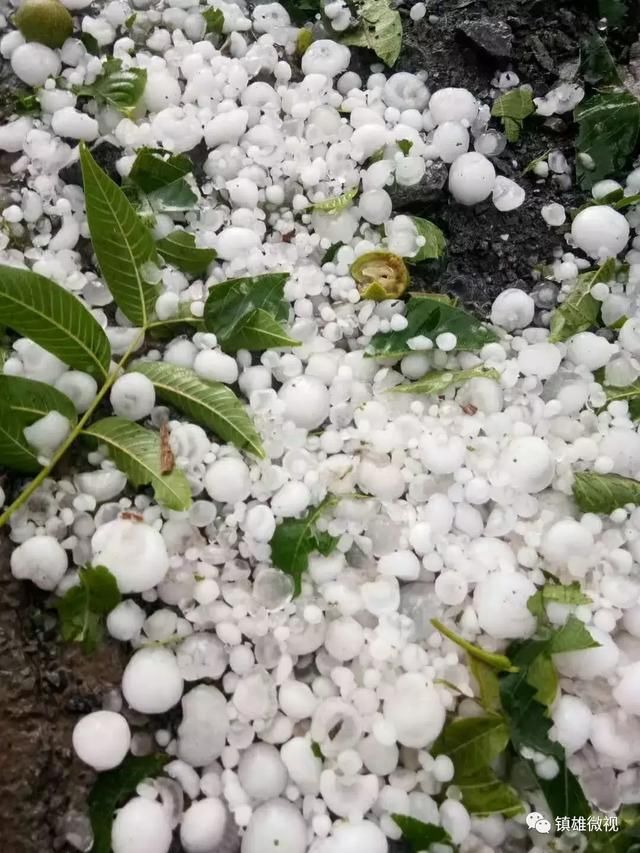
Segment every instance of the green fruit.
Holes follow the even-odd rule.
[[[61,47],[65,40],[71,36],[73,31],[73,22],[71,14],[59,0],[25,0],[15,14],[15,23],[26,40],[38,42],[52,48]]]

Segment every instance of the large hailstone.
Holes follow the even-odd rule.
[[[306,822],[299,810],[289,801],[282,799],[275,799],[258,807],[253,813],[242,841],[241,853],[304,853],[307,849],[307,829]]]
[[[149,714],[164,713],[177,704],[183,693],[183,680],[175,656],[171,650],[161,647],[146,647],[136,651],[125,668],[122,680],[122,693],[129,706],[140,713]]]
[[[154,528],[143,522],[125,519],[116,519],[99,527],[92,538],[93,564],[105,566],[115,576],[120,592],[124,593],[148,591],[162,582],[169,568],[169,558],[165,542],[161,534]]]
[[[13,576],[20,580],[30,580],[41,589],[49,591],[55,589],[67,570],[68,562],[67,553],[53,536],[38,535],[29,539],[17,547],[12,553],[10,563]]]
[[[496,571],[477,584],[474,593],[474,604],[480,626],[484,631],[493,637],[503,639],[511,639],[528,637],[535,631],[536,620],[527,608],[527,601],[536,591],[535,585],[524,575],[516,572]]]
[[[438,736],[445,722],[445,710],[435,689],[426,685],[423,676],[417,673],[407,673],[400,676],[396,682],[393,693],[384,702],[384,717],[394,726],[398,742],[404,746],[418,749],[429,746]]]
[[[205,766],[220,756],[225,745],[229,724],[226,699],[222,693],[213,686],[203,684],[194,688],[182,698],[182,721],[178,728],[178,757],[195,767]]]
[[[128,723],[121,714],[106,710],[100,710],[87,715],[80,720],[74,728],[72,738],[73,746],[76,753],[82,761],[100,772],[108,770],[117,766],[123,761],[129,750],[131,735]]]
[[[461,155],[453,162],[449,174],[449,190],[457,202],[469,206],[474,205],[486,199],[492,193],[496,178],[494,166],[487,158],[477,152],[470,152]]]
[[[112,828],[111,843],[113,853],[168,853],[172,840],[172,831],[167,812],[163,806],[158,802],[141,797],[135,797],[117,812]]]
[[[575,244],[592,258],[601,259],[617,256],[625,247],[629,239],[630,233],[630,227],[626,218],[620,213],[607,205],[595,205],[587,208],[578,213],[572,222],[571,235]]]
[[[314,74],[321,74],[332,78],[347,70],[351,55],[349,48],[330,39],[320,39],[313,42],[303,55],[301,62],[302,71],[305,75]]]

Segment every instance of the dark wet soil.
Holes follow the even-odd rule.
[[[93,777],[71,755],[70,732],[79,716],[100,705],[102,695],[120,680],[125,652],[109,642],[89,659],[76,648],[63,647],[57,639],[54,621],[42,593],[10,577],[7,540],[0,540],[0,804],[1,850],[5,853],[51,853],[69,850],[60,839],[62,819],[70,808],[82,809]],[[487,94],[496,70],[513,70],[540,95],[556,82],[562,64],[578,60],[580,39],[595,28],[597,0],[559,3],[555,0],[433,0],[427,3],[429,15],[438,15],[440,20],[409,25],[399,70],[427,70],[429,87],[464,86],[481,96]],[[556,230],[547,229],[540,216],[541,205],[559,200],[569,207],[576,203],[577,194],[571,189],[559,198],[558,188],[522,175],[525,164],[551,147],[558,147],[571,158],[573,131],[569,122],[529,120],[520,141],[502,156],[497,170],[522,182],[528,194],[524,205],[509,214],[498,213],[491,204],[470,209],[451,204],[445,192],[431,192],[403,203],[406,210],[434,219],[448,234],[448,257],[444,269],[422,271],[418,286],[450,291],[483,310],[503,288],[514,285],[532,287],[532,266],[550,258],[563,241]],[[609,43],[618,62],[627,64],[631,45],[638,37],[640,5],[633,3],[625,27],[609,32]]]

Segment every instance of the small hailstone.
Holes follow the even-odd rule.
[[[384,102],[389,106],[400,110],[413,108],[421,111],[426,107],[429,101],[429,92],[425,84],[417,75],[407,72],[396,72],[385,81],[382,96]]]
[[[557,566],[564,565],[573,557],[582,557],[587,558],[592,554],[594,543],[593,536],[586,526],[573,519],[566,518],[555,522],[543,535],[541,545],[541,551],[546,560],[551,564]]]
[[[302,73],[306,75],[319,74],[332,78],[341,74],[347,70],[351,56],[349,48],[329,39],[320,39],[313,42],[303,55],[301,62]]]
[[[326,419],[329,413],[330,400],[327,388],[320,380],[313,376],[303,375],[289,380],[283,384],[278,394],[285,407],[284,418],[292,421],[297,426],[308,430],[312,430],[320,426]]]
[[[592,258],[601,259],[617,256],[625,247],[629,239],[630,229],[629,223],[623,215],[608,205],[596,205],[585,209],[579,212],[573,221],[571,229],[571,235],[575,244]]]
[[[128,599],[119,603],[107,616],[107,630],[112,637],[123,642],[129,642],[141,632],[146,616],[142,608],[131,599]]]
[[[503,212],[507,212],[515,209],[521,206],[525,199],[525,190],[515,182],[503,176],[497,176],[493,187],[492,196],[493,203],[497,210]]]
[[[224,748],[229,727],[226,698],[218,689],[210,685],[200,684],[185,694],[182,700],[182,720],[177,730],[178,740],[178,757],[195,767],[201,767],[209,764],[220,756]]]
[[[111,832],[111,845],[114,853],[168,853],[172,842],[172,831],[167,811],[160,803],[143,797],[134,797],[116,813]]]
[[[364,629],[353,617],[345,616],[331,621],[327,627],[325,639],[325,649],[338,661],[345,662],[356,658],[364,645]]]
[[[613,691],[613,697],[627,714],[631,714],[640,715],[640,665],[637,661],[621,669],[623,675]]]
[[[229,456],[220,459],[210,465],[205,472],[204,485],[207,492],[212,499],[224,503],[234,503],[245,500],[251,491],[251,484],[248,467],[241,458]]]
[[[527,608],[527,601],[536,591],[535,585],[524,575],[513,572],[496,571],[477,584],[474,593],[474,604],[480,626],[491,636],[503,639],[512,639],[530,636],[535,629],[536,623],[535,619]]]
[[[421,2],[414,4],[411,8],[410,15],[411,20],[416,21],[420,20],[424,18],[426,14],[426,5]]]
[[[117,379],[112,387],[110,394],[110,400],[115,414],[128,420],[137,421],[149,416],[156,403],[155,389],[150,379],[141,373],[132,372],[125,374]]]
[[[162,536],[154,527],[139,521],[119,518],[99,526],[92,538],[91,543],[94,564],[105,566],[115,577],[121,592],[126,593],[147,591],[162,582],[169,568],[169,558],[166,544]]]
[[[387,853],[389,847],[387,839],[381,828],[374,822],[366,820],[355,822],[341,822],[336,824],[335,829],[327,843],[327,853],[354,853],[361,851],[368,853]]]
[[[423,676],[416,673],[406,673],[398,678],[393,691],[384,702],[384,718],[394,727],[397,741],[402,745],[413,748],[420,748],[430,745],[440,733],[445,721],[445,710],[441,703],[438,692],[433,688],[425,685]]]
[[[592,196],[595,200],[599,200],[614,192],[618,192],[622,193],[623,189],[621,185],[616,181],[608,179],[598,181],[594,184],[591,190]]]
[[[268,506],[258,505],[251,508],[247,513],[244,523],[244,528],[247,535],[259,542],[269,542],[274,534],[276,523],[272,510]]]
[[[92,403],[97,393],[97,382],[93,377],[86,373],[80,371],[70,370],[60,376],[55,383],[55,387],[71,399],[78,413],[83,413]]]
[[[299,810],[289,801],[282,799],[274,799],[258,807],[253,813],[250,821],[242,840],[241,853],[262,853],[272,850],[282,853],[304,853],[307,849],[307,829],[306,822]]]
[[[522,290],[515,288],[507,288],[498,295],[493,303],[491,310],[491,322],[509,332],[529,326],[533,319],[535,311],[535,304],[532,298]]]
[[[454,121],[447,121],[437,127],[434,133],[432,142],[436,149],[439,157],[446,163],[452,163],[460,156],[468,151],[469,145],[469,131],[460,122]]]
[[[180,701],[183,689],[183,681],[173,652],[168,649],[160,647],[148,647],[136,651],[125,668],[122,679],[122,694],[131,708],[145,714],[154,714],[166,712]]]
[[[553,737],[563,746],[568,753],[573,753],[582,748],[588,739],[592,715],[588,706],[579,697],[563,694],[553,706],[552,715],[554,727]]]
[[[57,411],[50,411],[44,416],[22,430],[26,441],[40,454],[49,458],[66,439],[71,430],[71,425],[68,419]]]
[[[449,87],[441,89],[433,93],[429,102],[429,110],[434,123],[438,125],[452,121],[458,122],[465,121],[470,124],[477,118],[479,106],[478,102],[471,92],[465,89]]]
[[[263,743],[254,743],[241,756],[237,771],[239,781],[246,794],[254,800],[261,801],[266,801],[280,796],[285,789],[288,779],[287,769],[280,756],[279,752],[275,746]]]
[[[99,129],[98,122],[91,116],[78,110],[71,106],[65,106],[54,113],[52,117],[51,125],[54,132],[60,136],[85,141],[93,141],[99,136]]]
[[[131,735],[128,723],[121,714],[105,710],[91,713],[83,717],[74,727],[72,739],[75,752],[83,762],[100,772],[111,769],[117,766],[123,761],[129,750]]]
[[[588,332],[582,332],[573,336],[570,340],[567,351],[568,357],[577,365],[583,365],[590,370],[596,370],[606,365],[617,351],[616,347],[608,342],[604,337]]]
[[[562,225],[566,220],[566,212],[564,207],[558,203],[554,202],[541,207],[541,214],[546,223],[551,226],[556,227]]]
[[[199,352],[194,361],[193,368],[198,375],[203,379],[210,381],[215,381],[227,384],[233,384],[238,378],[238,366],[236,361],[233,357],[221,352],[213,350],[204,350]]]
[[[444,352],[452,352],[456,347],[457,343],[457,339],[455,334],[448,332],[437,335],[435,342],[438,349]]]
[[[466,205],[474,205],[486,199],[492,192],[496,178],[495,170],[492,163],[485,157],[477,152],[469,152],[458,157],[451,166],[449,174],[449,191],[459,203]]]
[[[469,836],[471,829],[471,819],[469,814],[462,804],[456,800],[446,799],[440,807],[440,821],[444,830],[448,832],[452,842],[456,845],[461,844]]]
[[[40,588],[49,591],[55,589],[67,570],[68,562],[67,553],[53,536],[37,535],[22,543],[12,552],[10,561],[11,569],[13,576],[20,580],[30,580]]]
[[[43,44],[35,42],[28,42],[17,47],[11,54],[11,66],[17,77],[29,86],[37,87],[42,86],[49,77],[55,77],[60,73],[61,63],[56,52]]]
[[[530,493],[537,493],[548,487],[552,481],[555,468],[553,457],[547,444],[542,438],[532,436],[513,438],[500,457],[500,466],[508,478],[510,483],[514,488]]]
[[[116,497],[122,492],[126,485],[126,477],[123,473],[116,469],[109,469],[81,473],[76,475],[74,480],[79,491],[90,496],[94,497],[97,502],[101,503],[112,499]]]
[[[225,806],[221,799],[213,797],[206,797],[193,803],[183,814],[180,827],[180,840],[185,853],[211,853],[216,850],[223,839],[229,815]]]

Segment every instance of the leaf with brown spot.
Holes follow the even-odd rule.
[[[160,428],[160,471],[162,475],[171,473],[175,466],[175,457],[170,445],[170,432],[167,424],[163,423]]]

